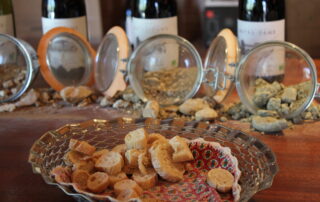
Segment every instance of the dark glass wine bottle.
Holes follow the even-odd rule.
[[[268,41],[274,40],[281,41],[285,40],[285,0],[239,0],[239,8],[238,31],[238,38],[242,54],[245,54],[258,44]],[[270,63],[269,64],[257,69],[256,75],[270,81],[278,80],[282,80],[284,73],[284,61],[285,57],[284,55],[284,51],[278,50],[269,50],[277,54],[270,54],[265,56]]]
[[[12,35],[14,36],[15,35],[14,18],[12,2],[11,0],[2,0],[0,3],[0,33],[2,33]]]
[[[85,0],[42,0],[42,23],[43,33],[45,33],[51,29],[57,27],[61,26],[71,28],[81,33],[87,38],[87,22],[86,11]]]
[[[132,40],[131,42],[135,47],[142,41],[152,36],[160,34],[169,34],[178,35],[177,9],[177,5],[175,0],[131,0],[131,7],[132,17],[131,24],[130,28],[132,29],[129,33],[133,35],[128,37]]]

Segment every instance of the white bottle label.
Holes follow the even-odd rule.
[[[160,34],[170,34],[177,35],[177,18],[176,16],[174,17],[163,18],[153,19],[146,19],[133,17],[131,26],[133,35],[134,41],[132,41],[135,47],[142,41],[153,36]]]
[[[71,28],[79,32],[84,36],[87,38],[88,37],[87,30],[87,23],[86,18],[84,15],[83,17],[69,18],[57,19],[53,19],[42,17],[42,24],[43,34],[56,27],[66,27]]]
[[[244,21],[238,19],[238,39],[242,54],[245,54],[257,45],[264,42],[273,40],[284,41],[285,31],[285,20],[280,20],[265,22],[258,22]],[[277,48],[269,49],[260,54],[267,54],[260,56],[265,58],[258,62],[260,66],[256,70],[256,75],[265,77],[272,76],[280,75],[284,74],[285,56],[285,50],[281,47]]]
[[[1,15],[0,18],[0,33],[8,34],[10,35],[14,35],[13,18],[12,14],[8,14],[6,15]]]
[[[131,33],[130,31],[132,41],[131,42],[135,48],[139,45],[139,43],[153,36],[161,34],[167,34],[176,35],[178,34],[177,27],[177,17],[175,16],[173,17],[153,19],[144,19],[133,17],[131,23]],[[157,47],[153,47],[154,49],[148,56],[148,60],[149,66],[145,68],[148,71],[156,71],[161,69],[175,67],[178,65],[179,49],[178,45],[171,41],[161,40],[160,43],[156,44]],[[159,51],[154,50],[156,49]]]

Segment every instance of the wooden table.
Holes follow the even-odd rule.
[[[123,115],[112,109],[104,109],[94,106],[90,106],[85,108],[66,108],[56,109],[51,107],[33,108],[28,108],[10,113],[0,113],[0,201],[25,202],[40,202],[73,201],[73,198],[69,197],[56,187],[48,185],[43,181],[40,175],[33,174],[28,159],[29,151],[34,141],[47,131],[57,128],[65,124],[80,122],[94,118],[105,119],[114,119]],[[320,122],[308,123],[297,125],[292,129],[285,129],[281,135],[264,135],[260,133],[251,131],[248,124],[237,122],[239,121],[229,121],[222,124],[244,131],[249,133],[265,142],[276,154],[280,170],[276,176],[272,187],[256,194],[251,200],[256,202],[269,201],[320,201]]]

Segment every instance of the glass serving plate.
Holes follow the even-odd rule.
[[[78,201],[95,201],[95,200],[83,194],[77,193],[72,187],[64,186],[55,182],[54,178],[50,175],[50,171],[56,166],[64,164],[63,157],[68,150],[69,140],[72,138],[87,141],[98,148],[111,148],[124,142],[124,137],[128,132],[138,128],[145,127],[150,132],[160,133],[169,138],[178,135],[192,140],[200,137],[207,141],[214,141],[220,143],[222,146],[231,148],[232,155],[238,159],[239,167],[241,171],[241,176],[239,182],[241,186],[240,201],[247,201],[257,192],[268,188],[272,185],[273,179],[278,171],[278,167],[275,155],[270,148],[258,139],[240,131],[216,124],[209,124],[202,122],[185,122],[181,120],[131,119],[133,118],[123,118],[112,121],[100,120],[95,119],[81,123],[73,124],[68,124],[56,130],[49,131],[37,140],[31,148],[29,156],[29,162],[32,166],[33,172],[41,175],[46,183],[52,185],[56,185],[68,195],[72,196]]]

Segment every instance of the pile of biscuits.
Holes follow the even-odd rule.
[[[172,182],[178,182],[184,178],[184,174],[191,166],[190,161],[194,160],[194,158],[188,144],[188,140],[178,136],[168,139],[157,133],[152,133],[148,134],[144,128],[140,128],[128,133],[124,139],[125,144],[116,145],[112,150],[104,149],[98,150],[87,142],[71,139],[69,143],[69,151],[65,155],[64,161],[67,166],[57,166],[51,172],[57,182],[63,184],[72,185],[76,191],[83,193],[106,194],[116,198],[121,201],[127,201],[134,198],[139,198],[145,190],[153,187],[157,184],[158,176],[167,181]],[[234,180],[233,175],[226,170],[218,168],[209,171],[207,175],[207,183],[221,192],[227,192],[231,190]]]

